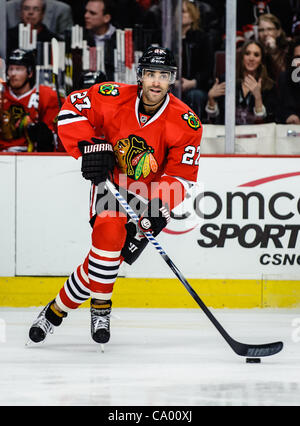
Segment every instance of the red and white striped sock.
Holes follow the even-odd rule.
[[[90,293],[92,298],[103,300],[110,300],[113,292],[113,287],[117,277],[121,261],[121,251],[111,251],[99,249],[93,246],[90,251],[88,263],[88,275],[90,286]]]
[[[78,266],[76,270],[71,274],[60,291],[56,298],[56,302],[60,309],[67,313],[70,310],[78,308],[81,304],[90,298],[90,286],[88,277],[87,264],[87,259],[82,265]]]

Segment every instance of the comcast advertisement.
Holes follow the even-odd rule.
[[[193,193],[190,193],[185,203],[173,212],[173,218],[166,231],[169,240],[163,238],[179,260],[177,252],[179,247],[181,251],[188,254],[182,264],[187,274],[191,277],[195,276],[233,278],[243,277],[260,279],[267,275],[282,279],[299,279],[300,275],[300,166],[298,158],[239,158],[224,157],[220,158],[201,158],[200,163],[199,182]],[[176,248],[169,242],[176,239]]]

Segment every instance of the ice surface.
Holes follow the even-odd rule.
[[[80,309],[71,313],[61,326],[42,345],[25,348],[29,327],[41,308],[1,308],[0,313],[0,405],[42,405],[157,406],[250,405],[300,405],[300,311],[280,309],[226,310],[211,310],[234,339],[247,343],[265,343],[283,339],[285,346],[281,353],[269,358],[262,358],[261,364],[246,364],[245,359],[235,354],[204,315],[200,309],[183,310],[141,309],[112,309],[115,316],[111,321],[112,336],[103,354],[99,345],[90,340],[90,315],[88,309]]]

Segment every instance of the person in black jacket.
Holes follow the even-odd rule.
[[[44,16],[46,8],[46,4],[45,0],[21,0],[21,10],[20,23],[27,25],[31,25],[31,28],[37,30],[37,41],[42,42],[50,42],[52,38],[61,39],[58,35],[49,30],[42,21],[43,21]],[[7,35],[7,57],[9,57],[10,53],[14,50],[20,47],[19,44],[19,30],[17,26],[8,30]]]
[[[184,102],[188,104],[199,117],[203,116],[207,99],[207,94],[212,74],[213,62],[213,50],[208,35],[200,30],[199,21],[200,23],[200,13],[195,4],[187,0],[183,0],[182,7],[182,78],[181,82],[182,92],[182,98]]]
[[[237,61],[236,92],[236,125],[249,124],[258,124],[276,121],[277,117],[278,100],[277,91],[275,83],[268,75],[265,64],[263,46],[257,41],[250,40],[244,43],[242,47]],[[208,93],[208,102],[206,106],[206,110],[210,122],[214,124],[224,124],[225,110],[225,83],[217,80]]]
[[[287,66],[287,70],[280,74],[278,86],[279,94],[279,106],[280,104],[279,119],[280,123],[285,124],[300,124],[300,53],[300,37],[296,37],[291,44],[288,54]]]
[[[114,0],[88,0],[85,7],[85,12],[84,19],[85,17],[84,37],[90,47],[100,46],[104,46],[105,70],[100,70],[104,72],[108,80],[114,80],[114,50],[116,46],[116,27],[112,23],[114,19],[116,8],[116,4]]]

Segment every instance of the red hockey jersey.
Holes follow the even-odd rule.
[[[56,94],[50,87],[44,86],[40,86],[39,96],[36,92],[35,86],[28,92],[18,98],[4,82],[4,89],[1,112],[0,147],[0,151],[8,151],[12,150],[27,151],[31,151],[30,142],[27,136],[26,129],[27,125],[38,121],[42,121],[48,126],[50,130],[54,131],[56,118],[59,111],[59,107]]]
[[[187,105],[171,94],[168,94],[163,105],[153,117],[139,114],[139,105],[140,99],[137,93],[137,86],[112,82],[96,84],[88,90],[81,90],[73,93],[68,97],[61,110],[58,119],[58,134],[65,148],[73,157],[78,158],[81,154],[77,145],[79,140],[89,140],[93,137],[102,137],[113,144],[116,160],[116,167],[114,173],[115,182],[135,193],[140,190],[143,182],[147,188],[147,194],[140,193],[147,198],[152,198],[150,187],[152,182],[162,182],[170,177],[180,181],[196,181],[197,177],[200,153],[200,144],[202,133],[202,127],[198,118]],[[124,186],[124,176],[126,176],[126,183]]]

